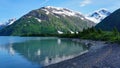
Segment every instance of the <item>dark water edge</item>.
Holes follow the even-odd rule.
[[[88,52],[81,55],[77,56],[74,58],[67,60],[63,61],[59,63],[53,64],[42,68],[120,68],[120,60],[119,62],[120,58],[120,45],[115,43],[111,43],[102,41],[98,41],[86,40],[75,39],[73,40],[77,42],[81,42],[83,43],[91,46]]]

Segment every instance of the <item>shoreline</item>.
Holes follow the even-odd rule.
[[[120,58],[120,45],[119,44],[115,44],[114,42],[114,44],[103,41],[98,41],[88,40],[76,39],[72,39],[72,41],[78,42],[82,43],[86,45],[90,45],[90,48],[88,52],[81,55],[75,57],[71,59],[66,60],[58,63],[53,64],[43,67],[44,68],[119,68],[120,66],[120,60],[119,62]],[[119,58],[116,58],[116,56],[119,57]],[[118,64],[113,64],[116,63]]]

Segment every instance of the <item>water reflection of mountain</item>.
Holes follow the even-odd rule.
[[[12,46],[12,43],[9,43],[9,44],[2,46],[4,45],[0,46],[0,50],[3,51],[7,51],[10,55],[14,55],[15,53],[15,52]]]
[[[30,61],[34,63],[36,63],[42,65],[46,65],[54,63],[67,59],[72,58],[76,55],[80,54],[80,52],[82,52],[86,50],[87,50],[87,48],[79,43],[68,40],[54,39],[42,39],[38,40],[33,40],[20,43],[17,43],[13,44],[13,49],[18,53],[23,56]]]

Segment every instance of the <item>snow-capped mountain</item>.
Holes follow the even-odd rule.
[[[5,28],[6,29],[1,30],[0,34],[3,35],[34,35],[38,34],[36,35],[52,34],[66,34],[71,33],[71,34],[75,33],[79,33],[78,32],[83,30],[84,29],[91,28],[89,27],[96,26],[94,25],[96,24],[91,21],[85,18],[85,16],[78,12],[73,11],[66,8],[61,8],[49,6],[45,7],[42,7],[38,9],[34,10],[31,11],[20,18],[19,17],[18,21],[15,21],[16,24],[10,26]],[[8,32],[11,31],[13,32]]]
[[[77,12],[70,10],[66,8],[55,7],[51,6],[45,6],[47,7],[42,7],[41,9],[46,12],[47,16],[48,14],[52,14],[56,16],[57,17],[59,17],[61,15],[65,17],[66,16],[73,16],[80,17],[82,19],[87,19],[83,16],[85,15],[83,15],[79,12]]]
[[[16,20],[16,18],[12,18],[14,19],[10,19],[4,24],[9,25],[13,24]]]
[[[112,13],[106,18],[96,25],[95,28],[104,30],[105,31],[113,31],[115,28],[119,33],[120,31],[120,8],[118,9]]]
[[[8,25],[5,23],[0,23],[0,30],[5,27]]]
[[[1,26],[4,24],[0,23],[0,27]]]
[[[96,23],[99,23],[100,22],[105,18],[111,14],[112,13],[107,10],[108,9],[103,8],[101,9],[100,9],[96,11],[95,11],[91,14],[86,17],[88,19]]]
[[[0,23],[0,29],[1,29],[9,25],[13,24],[16,20],[16,18],[12,18],[14,19],[9,19],[9,20],[3,23]]]
[[[4,24],[0,23],[0,28],[1,30],[4,26]]]

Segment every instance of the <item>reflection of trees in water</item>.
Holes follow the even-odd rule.
[[[12,43],[8,43],[10,44],[0,46],[0,50],[2,50],[3,52],[3,50],[8,52],[10,55],[14,56],[15,52],[12,46]]]
[[[86,50],[86,47],[78,43],[70,41],[70,40],[53,39],[46,39],[48,40],[44,39],[46,40],[36,40],[28,41],[21,43],[17,43],[13,44],[13,48],[16,52],[20,54],[30,61],[36,63],[44,65],[58,62],[66,59],[70,59],[71,58],[75,56],[73,55],[80,54],[78,53],[82,52]]]

